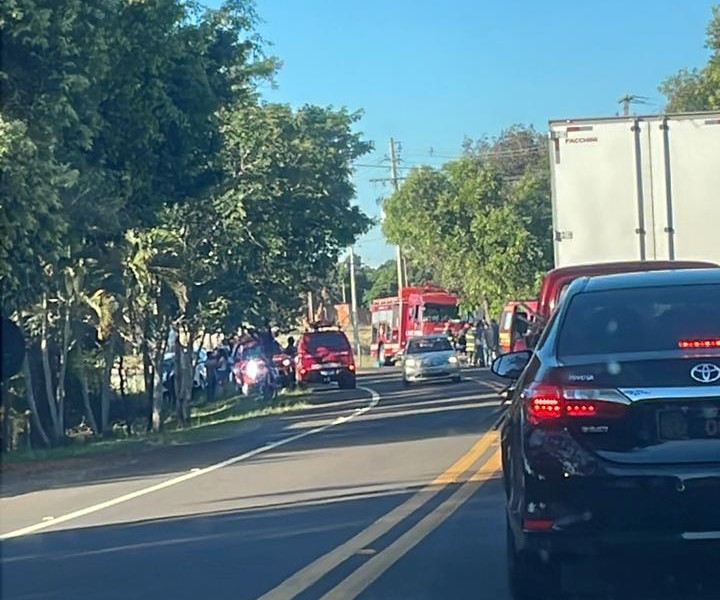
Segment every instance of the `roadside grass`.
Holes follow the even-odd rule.
[[[19,450],[3,456],[3,466],[26,463],[72,459],[92,458],[103,456],[132,454],[163,446],[173,446],[221,439],[230,435],[237,429],[238,423],[263,416],[276,415],[308,408],[308,390],[294,390],[284,392],[273,404],[264,406],[251,397],[234,396],[192,407],[189,425],[180,426],[172,416],[166,420],[162,431],[157,433],[149,432],[138,432],[128,437],[108,439],[88,440],[50,449]]]
[[[359,357],[356,357],[357,367],[363,369],[370,369],[378,367],[377,360],[368,354],[363,354]]]

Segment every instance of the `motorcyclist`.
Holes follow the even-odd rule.
[[[273,363],[273,357],[277,354],[282,353],[282,348],[275,338],[269,323],[266,322],[265,326],[261,332],[259,333],[257,338],[262,350],[263,355],[272,379],[277,381],[278,375]]]
[[[297,354],[297,348],[295,344],[295,340],[293,336],[289,336],[287,339],[287,344],[285,350],[284,348],[284,353],[290,357],[294,359]]]

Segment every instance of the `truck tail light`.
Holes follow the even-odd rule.
[[[535,384],[526,390],[525,394],[527,414],[530,421],[536,424],[561,419],[581,419],[585,418],[606,419],[622,418],[631,402],[614,389],[607,390],[581,387],[560,386],[543,384]]]

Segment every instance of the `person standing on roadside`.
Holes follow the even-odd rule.
[[[485,367],[488,365],[485,361],[487,354],[487,338],[485,335],[485,321],[480,319],[475,327],[475,334],[477,337],[477,341],[478,347],[480,351],[477,362],[479,367]]]
[[[294,359],[297,355],[297,348],[295,344],[295,339],[292,335],[287,338],[287,344],[283,352],[289,356],[289,357]]]
[[[490,367],[493,359],[493,336],[491,324],[484,320],[483,323],[484,352],[483,360],[486,367]]]
[[[464,327],[463,329],[461,329],[457,338],[456,349],[458,353],[463,360],[467,357],[467,338]]]
[[[229,382],[229,363],[227,353],[223,346],[215,351],[218,355],[218,360],[216,370],[217,384],[219,389],[223,391],[225,387],[225,384]]]
[[[218,360],[216,351],[213,350],[209,353],[205,364],[207,381],[207,398],[209,402],[213,402],[215,399],[217,383],[217,376]]]
[[[456,339],[454,334],[449,324],[447,325],[446,325],[444,329],[443,334],[448,340],[454,349],[456,348]]]
[[[498,357],[499,351],[499,325],[496,319],[492,318],[490,323],[490,327],[492,332],[492,356],[493,360]]]
[[[474,342],[475,350],[473,358],[473,366],[482,366],[481,364],[483,360],[484,355],[483,344],[483,335],[481,322],[477,321],[474,326],[472,330],[472,337]]]
[[[467,359],[469,365],[474,365],[476,360],[477,348],[475,336],[470,323],[468,323],[465,327]]]

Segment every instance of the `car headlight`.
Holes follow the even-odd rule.
[[[291,363],[290,359],[287,358],[283,360],[282,363],[285,366],[290,366]]]
[[[458,360],[456,356],[451,356],[448,358],[448,362],[452,364],[454,364],[458,362]]]
[[[411,367],[417,366],[416,365],[416,360],[412,358],[407,358],[405,361],[405,365]]]

